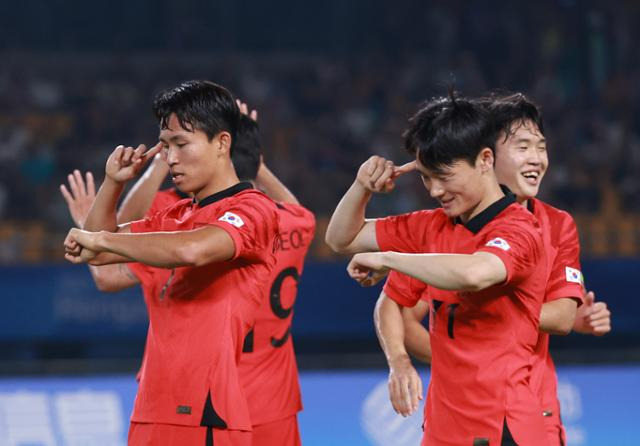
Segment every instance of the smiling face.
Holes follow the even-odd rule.
[[[549,164],[545,138],[534,123],[529,120],[522,123],[517,123],[512,126],[511,131],[506,140],[504,134],[500,135],[496,144],[496,159],[495,170],[499,182],[507,186],[516,196],[519,202],[535,197],[538,193],[539,187]]]
[[[486,148],[481,151],[474,165],[470,165],[466,160],[459,160],[437,172],[426,168],[417,159],[417,168],[421,175],[424,186],[429,192],[432,198],[438,200],[447,216],[452,218],[459,217],[465,222],[474,216],[484,208],[487,202],[492,202],[496,190],[499,190],[493,171],[493,155],[490,149]]]
[[[181,126],[176,116],[172,114],[168,121],[166,129],[161,130],[159,138],[163,145],[163,157],[169,166],[172,179],[177,188],[183,192],[195,194],[197,199],[201,199],[216,192],[219,188],[216,180],[225,177],[224,173],[230,163],[228,148],[230,144],[230,135],[226,132],[220,132],[210,140],[202,130],[194,129],[190,131]]]

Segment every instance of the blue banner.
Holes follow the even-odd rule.
[[[138,287],[114,294],[100,293],[95,287],[87,268],[83,266],[63,265],[31,267],[0,267],[3,309],[0,315],[0,340],[78,340],[85,341],[111,339],[144,338],[147,328],[146,310]],[[372,313],[380,288],[362,288],[346,276],[346,261],[325,263],[308,262],[300,282],[293,326],[294,336],[309,338],[374,339]],[[612,311],[613,335],[628,334],[640,336],[640,300],[628,298],[636,293],[634,281],[640,269],[640,261],[635,260],[584,261],[583,268],[588,288],[596,291],[596,299],[605,299]]]

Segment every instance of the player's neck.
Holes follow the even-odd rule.
[[[479,203],[467,212],[460,216],[460,219],[465,223],[473,218],[489,207],[491,205],[505,196],[505,195],[496,180],[486,185],[485,193],[484,193],[482,198]]]
[[[214,176],[210,182],[203,188],[195,194],[196,201],[200,201],[205,198],[219,192],[229,188],[239,183],[240,181],[234,171],[230,171],[223,174]]]

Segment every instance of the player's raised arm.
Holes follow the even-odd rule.
[[[378,251],[379,247],[375,236],[375,221],[365,219],[366,206],[373,193],[387,193],[394,189],[396,177],[415,169],[415,162],[408,163],[403,166],[396,166],[393,162],[378,156],[373,156],[359,167],[356,179],[337,206],[330,220],[325,237],[325,241],[334,251],[347,254],[368,251]]]
[[[350,277],[359,282],[371,275],[383,274],[390,270],[395,270],[428,284],[444,290],[470,291],[475,292],[503,282],[507,279],[507,270],[501,259],[492,253],[484,252],[477,252],[473,254],[409,254],[393,252],[371,252],[356,254],[347,267]]]
[[[147,151],[146,146],[141,144],[136,148],[119,146],[112,152],[107,161],[105,169],[105,177],[83,227],[88,231],[97,231],[104,230],[112,232],[117,231],[117,213],[116,209],[117,203],[126,182],[135,177],[144,165],[162,149],[160,143]]]
[[[84,178],[80,171],[76,169],[72,173],[68,175],[68,188],[64,184],[59,187],[67,205],[71,216],[78,228],[82,228],[85,220],[94,201],[96,196],[93,176],[91,172],[86,172]],[[134,276],[125,264],[114,265],[108,264],[100,266],[88,265],[91,274],[95,284],[100,291],[113,292],[121,290],[135,285],[139,283],[138,279]],[[94,255],[88,251],[84,253],[86,257]],[[103,257],[101,261],[109,262]]]
[[[280,202],[299,205],[300,203],[296,197],[280,180],[267,166],[262,155],[260,155],[259,165],[254,181],[255,185],[275,201]],[[258,114],[257,110],[250,110],[247,104],[238,99],[235,99],[241,114],[248,118],[253,125],[246,137],[252,138],[253,143],[261,146],[259,135],[259,129],[257,125]],[[240,125],[242,129],[243,123],[241,119]],[[237,151],[234,151],[235,158]]]
[[[385,354],[390,371],[389,380],[389,389],[390,399],[395,411],[404,416],[410,415],[418,409],[418,402],[422,397],[423,392],[422,381],[412,364],[409,356],[405,348],[404,330],[402,310],[401,306],[382,292],[376,304],[374,311],[374,323],[380,344]]]
[[[169,172],[169,167],[160,154],[156,154],[146,171],[137,181],[125,197],[117,213],[117,222],[120,224],[141,219],[145,216],[152,204],[155,196]]]

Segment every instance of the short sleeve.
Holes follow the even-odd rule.
[[[426,229],[429,224],[432,215],[430,211],[420,211],[378,219],[376,221],[376,239],[380,251],[392,251],[409,253],[422,252],[428,252],[428,247],[424,245],[425,240],[419,239],[427,233]]]
[[[391,271],[385,283],[383,290],[387,296],[403,307],[414,307],[418,301],[422,299],[423,295],[426,295],[428,286],[424,283],[404,274],[395,271]]]
[[[574,221],[568,214],[563,213],[563,218],[561,224],[554,226],[551,230],[559,231],[556,246],[557,250],[556,255],[551,266],[550,273],[545,294],[545,301],[551,301],[563,298],[572,298],[578,301],[579,305],[583,303],[583,298],[584,290],[580,262],[579,258],[580,254],[580,247],[577,229]]]
[[[499,225],[487,231],[483,239],[483,245],[475,252],[489,252],[499,257],[505,266],[507,273],[506,283],[517,283],[527,277],[534,269],[538,263],[545,260],[542,256],[542,240],[539,226],[533,221],[528,221],[514,217],[512,221],[502,220]]]
[[[226,206],[221,206],[214,215],[203,213],[195,222],[194,229],[207,225],[219,227],[228,233],[234,242],[235,250],[233,258],[263,259],[273,255],[274,242],[278,229],[278,222],[279,218],[276,209],[275,203],[262,194],[256,195],[252,193],[232,201]]]

